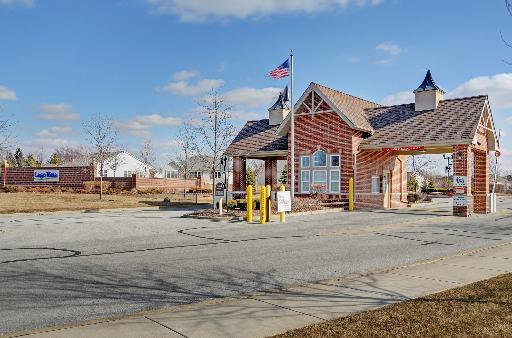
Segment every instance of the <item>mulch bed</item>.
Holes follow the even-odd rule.
[[[395,304],[382,308],[332,320],[290,331],[273,337],[422,337],[512,337],[512,274],[506,274],[494,278],[420,298]]]

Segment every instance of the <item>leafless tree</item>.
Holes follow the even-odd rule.
[[[227,105],[223,97],[216,91],[211,91],[207,97],[198,102],[200,109],[201,118],[197,126],[194,128],[196,137],[194,147],[200,157],[202,162],[211,170],[213,188],[215,188],[216,178],[215,172],[220,162],[220,158],[227,147],[230,143],[235,133],[235,129],[231,122],[232,118],[230,114],[231,107]]]
[[[107,159],[106,160],[106,165],[113,171],[114,175],[115,178],[116,174],[116,173],[120,166],[127,163],[119,156],[111,156]]]
[[[86,146],[82,145],[78,146],[79,147],[62,146],[56,149],[55,152],[58,156],[62,164],[69,164],[81,159],[86,156],[91,152]]]
[[[5,114],[4,115],[4,110],[2,106],[0,106],[0,153],[2,153],[6,152],[9,147],[12,136],[10,132],[12,127],[13,123],[10,117]]]
[[[183,176],[185,180],[189,177],[190,172],[197,163],[198,156],[197,158],[195,151],[196,150],[195,143],[195,136],[194,129],[190,122],[184,122],[181,127],[178,133],[178,150],[174,157],[173,162],[177,165],[178,169]]]
[[[256,179],[256,183],[258,183],[258,178],[264,173],[265,169],[265,165],[264,161],[258,160],[248,160],[246,164],[249,171],[251,169],[254,174]]]
[[[412,155],[410,156],[409,157],[409,166],[411,170],[411,175],[415,175],[419,174],[425,176],[429,174],[434,168],[435,166],[435,161],[433,161],[431,157],[427,155]]]
[[[512,0],[505,0],[505,5],[509,14],[512,16]],[[506,39],[505,39],[502,31],[500,29],[500,35],[503,42],[507,47],[512,48],[512,43],[511,43]],[[502,61],[510,65],[512,65],[512,62],[503,59]]]
[[[98,163],[100,170],[100,200],[102,199],[103,191],[103,179],[104,167],[108,158],[109,158],[116,147],[116,143],[118,132],[114,125],[114,121],[109,117],[99,114],[83,122],[82,124],[86,137],[94,152],[94,158]]]
[[[144,162],[152,166],[153,166],[156,160],[156,156],[154,152],[154,147],[152,141],[148,139],[141,141],[141,143],[139,153],[140,159]]]

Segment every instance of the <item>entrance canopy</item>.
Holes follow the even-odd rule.
[[[456,99],[442,100],[436,109],[416,112],[414,103],[387,107],[378,107],[365,110],[374,132],[360,143],[360,150],[376,150],[393,151],[399,154],[411,155],[427,153],[431,154],[452,153],[452,145],[474,145],[478,147],[486,143],[488,151],[494,151],[498,149],[498,144],[487,95]]]

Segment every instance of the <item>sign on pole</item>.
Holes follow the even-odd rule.
[[[455,194],[464,194],[465,192],[465,187],[454,187],[454,190]]]
[[[280,212],[287,212],[291,211],[291,198],[290,191],[277,191],[276,198],[277,196],[277,211]]]

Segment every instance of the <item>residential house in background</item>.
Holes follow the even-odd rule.
[[[189,165],[187,179],[202,179],[203,184],[208,185],[213,185],[213,175],[206,161],[201,156],[192,156],[189,160]],[[182,166],[176,161],[172,161],[160,169],[160,173],[163,178],[184,178],[184,174]],[[218,163],[216,173],[215,171],[216,182],[224,179],[222,172],[220,163]],[[228,184],[232,185],[233,181],[232,168],[232,162],[228,166]]]
[[[136,174],[140,177],[155,177],[156,171],[154,167],[131,154],[125,151],[118,151],[110,153],[103,166],[103,173],[98,163],[96,170],[97,170],[96,175],[106,177],[130,177],[134,174]],[[86,156],[70,163],[65,163],[61,166],[85,166],[95,161],[99,162],[95,159],[98,157],[94,154]]]

